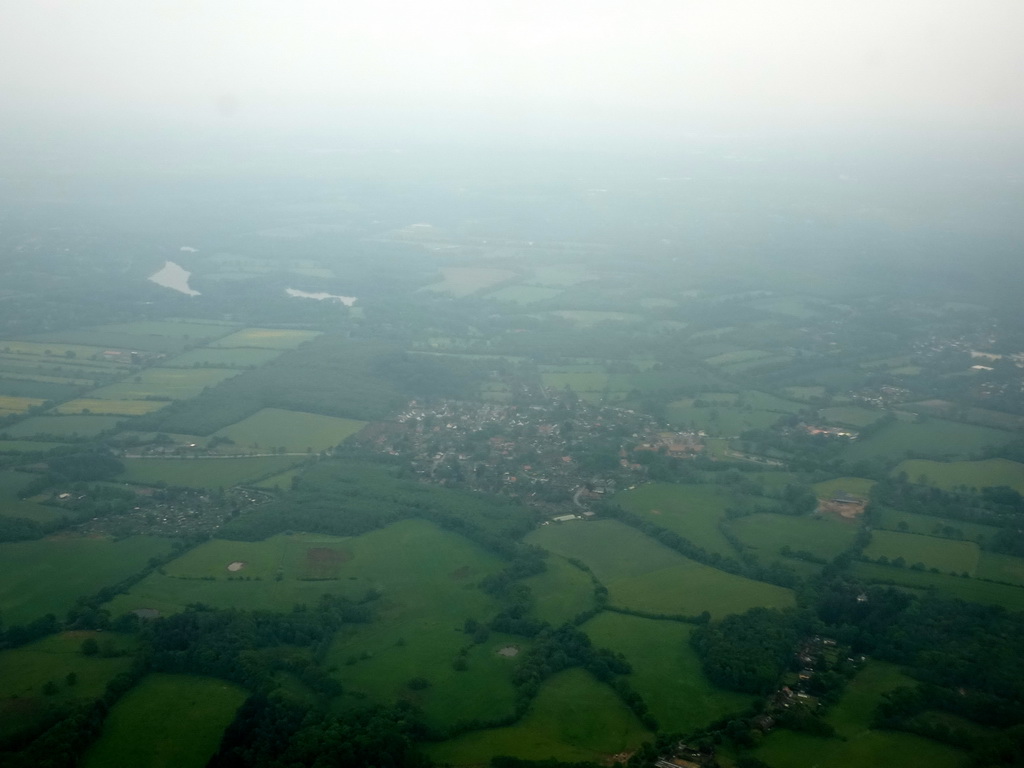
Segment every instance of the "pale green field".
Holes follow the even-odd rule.
[[[277,474],[303,461],[303,456],[273,455],[246,457],[217,457],[186,459],[158,458],[127,458],[122,460],[126,470],[117,477],[120,481],[146,485],[161,484],[210,489],[226,488]]]
[[[51,612],[62,620],[78,597],[90,595],[144,569],[150,557],[164,557],[171,549],[172,539],[138,536],[116,541],[105,539],[66,536],[26,542],[0,543],[0,611],[6,624],[24,624]]]
[[[493,299],[497,301],[518,304],[531,304],[551,299],[563,293],[562,289],[522,285],[513,285],[504,287],[486,295],[486,298]]]
[[[54,448],[65,447],[65,443],[50,442],[23,440],[0,440],[0,453],[30,453],[50,450]]]
[[[572,310],[561,310],[549,313],[549,314],[569,321],[577,325],[585,327],[591,327],[604,322],[634,322],[641,319],[640,315],[629,313],[610,311]]]
[[[640,694],[657,720],[661,731],[683,732],[699,728],[727,714],[743,711],[752,701],[751,697],[719,689],[709,682],[702,671],[699,659],[690,645],[690,636],[695,629],[693,625],[640,618],[605,611],[581,626],[596,646],[622,652],[633,667],[633,673],[627,677],[630,686]]]
[[[74,415],[85,415],[126,416],[141,415],[159,410],[169,405],[169,401],[147,400],[130,400],[110,399],[80,398],[63,403],[53,409],[51,413]]]
[[[545,572],[525,579],[523,583],[532,590],[534,601],[534,613],[536,617],[557,627],[571,620],[579,614],[595,606],[594,587],[590,575],[569,563],[562,557],[552,555],[546,559],[547,568]]]
[[[6,396],[0,395],[0,415],[7,415],[13,413],[21,413],[27,410],[31,407],[41,405],[45,400],[37,398]]]
[[[61,707],[80,700],[88,701],[102,695],[107,683],[117,674],[128,671],[132,664],[130,655],[114,655],[123,652],[130,653],[135,647],[135,639],[110,632],[82,631],[58,633],[21,647],[0,651],[0,739],[35,724],[54,706]],[[81,653],[81,644],[88,638],[92,638],[114,653],[88,656]],[[49,681],[56,684],[58,692],[47,695],[41,690]],[[67,682],[68,673],[74,673],[76,679],[73,685]]]
[[[252,347],[264,349],[283,350],[292,349],[321,335],[319,331],[309,331],[256,328],[247,328],[218,339],[207,346],[211,348],[222,348]]]
[[[14,438],[31,437],[35,435],[56,436],[63,438],[85,437],[93,437],[103,432],[114,428],[123,421],[123,417],[92,415],[69,415],[65,416],[34,416],[2,429],[2,433]]]
[[[171,359],[163,361],[160,365],[166,368],[191,368],[195,366],[210,366],[220,368],[244,368],[260,366],[276,358],[281,354],[281,350],[241,347],[237,348],[215,347],[204,347],[189,350]]]
[[[335,446],[363,428],[367,422],[273,408],[265,408],[241,421],[217,431],[213,435],[231,438],[239,449],[283,447],[290,452],[318,452]]]
[[[99,739],[88,751],[83,764],[85,768],[202,768],[218,748],[222,735],[248,694],[243,688],[219,679],[185,675],[150,674],[122,697],[109,713]]]
[[[760,513],[729,521],[727,524],[751,551],[758,555],[764,563],[779,557],[782,548],[788,545],[794,552],[807,551],[818,557],[830,560],[851,546],[857,534],[858,526],[854,522],[823,517],[795,516],[767,513]]]
[[[196,396],[204,390],[238,374],[238,370],[214,368],[149,368],[130,378],[98,389],[90,393],[90,398],[105,400],[144,400],[149,397],[155,397],[175,399],[188,399]]]
[[[436,292],[449,293],[458,298],[482,291],[487,288],[509,280],[517,275],[512,270],[470,267],[445,267],[440,270],[442,277],[441,281],[427,286],[421,290]]]
[[[470,732],[453,740],[425,747],[426,752],[436,763],[457,766],[477,766],[487,764],[492,756],[505,755],[528,760],[556,759],[567,762],[586,761],[603,762],[615,754],[635,749],[651,736],[608,686],[601,684],[582,669],[569,669],[555,675],[545,682],[528,712],[518,723],[509,727]]]
[[[725,519],[725,510],[729,507],[745,507],[750,505],[750,497],[737,497],[722,486],[660,483],[649,483],[616,495],[615,500],[624,508],[659,526],[675,532],[709,552],[715,552],[727,557],[735,557],[737,553],[718,527]]]
[[[820,414],[821,419],[827,423],[845,425],[858,428],[867,426],[874,423],[884,416],[885,412],[857,406],[838,406],[821,409]]]
[[[597,520],[548,525],[535,530],[526,537],[528,543],[535,544],[565,557],[574,557],[586,563],[609,590],[611,604],[651,613],[678,615],[696,615],[706,610],[714,617],[741,612],[755,606],[786,607],[793,605],[793,595],[790,590],[723,572],[688,559],[631,528],[613,520]]]
[[[882,583],[891,582],[916,589],[933,589],[945,596],[988,605],[1000,605],[1011,611],[1024,611],[1024,588],[974,579],[912,570],[863,562],[855,562],[852,567],[853,576],[863,580]]]
[[[900,511],[881,507],[876,513],[877,527],[887,530],[949,538],[960,538],[978,542],[982,546],[993,541],[1000,530],[993,526]]]
[[[1019,492],[1024,494],[1024,464],[1000,458],[977,461],[941,462],[926,460],[907,460],[900,463],[893,471],[893,476],[905,472],[910,482],[917,483],[923,479],[926,484],[935,486],[945,490],[952,490],[961,485],[969,487],[980,488],[994,486],[1008,486]]]
[[[977,573],[978,578],[986,579],[1024,586],[1024,559],[1008,555],[991,552],[981,552]]]
[[[977,543],[972,541],[959,541],[915,534],[880,530],[872,532],[872,540],[863,553],[874,560],[884,556],[892,561],[899,557],[903,558],[907,567],[917,563],[923,563],[926,568],[936,568],[943,573],[954,572],[958,574],[964,572],[972,576],[976,574],[980,555],[980,550]]]
[[[772,353],[761,350],[748,350],[750,349],[723,353],[703,360],[705,363],[714,366],[719,366],[753,361],[772,356]]]
[[[852,442],[844,451],[844,458],[850,461],[875,458],[897,461],[905,458],[908,451],[935,458],[965,459],[987,447],[1006,444],[1014,438],[1012,433],[990,428],[948,421],[936,418],[930,418],[923,422],[897,422],[885,425],[869,438]]]

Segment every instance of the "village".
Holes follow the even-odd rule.
[[[509,496],[549,510],[554,517],[565,519],[586,513],[586,503],[645,481],[647,470],[644,460],[653,454],[683,459],[699,456],[704,450],[704,432],[673,431],[649,416],[632,410],[591,404],[562,393],[541,403],[530,406],[450,401],[427,405],[413,401],[392,421],[362,435],[362,442],[373,450],[408,459],[415,472],[426,481],[452,487],[462,487]],[[568,516],[565,510],[571,503],[574,513]]]

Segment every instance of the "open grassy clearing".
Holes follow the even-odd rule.
[[[125,418],[117,416],[83,415],[66,415],[64,416],[35,416],[3,428],[0,433],[12,438],[23,438],[36,436],[66,438],[90,438],[117,427]]]
[[[203,768],[219,746],[222,735],[248,694],[243,688],[219,679],[185,675],[149,674],[124,696],[109,713],[99,739],[87,752],[83,765],[87,768]]]
[[[685,558],[635,530],[613,520],[598,520],[543,526],[528,535],[526,541],[566,557],[574,557],[586,563],[609,590],[611,604],[645,612],[679,615],[696,615],[706,610],[716,617],[744,611],[754,606],[783,607],[793,605],[793,596],[790,590],[726,573]]]
[[[733,437],[752,429],[765,429],[776,423],[783,414],[770,411],[744,410],[734,406],[724,406],[710,405],[703,407],[694,404],[692,399],[673,401],[666,407],[666,418],[672,424],[678,427],[704,431],[713,436]]]
[[[168,406],[170,401],[151,400],[79,398],[64,403],[52,409],[51,413],[64,414],[91,414],[111,416],[129,416],[147,414]]]
[[[739,375],[762,368],[773,367],[777,367],[781,364],[785,364],[792,360],[792,356],[788,354],[775,354],[764,357],[720,365],[718,369],[724,374],[732,376]]]
[[[717,366],[754,361],[764,358],[771,357],[773,353],[760,350],[743,349],[735,351],[727,352],[707,358],[703,361],[708,365]]]
[[[854,477],[840,477],[817,483],[813,486],[813,490],[819,499],[828,500],[840,495],[848,495],[866,500],[870,497],[870,492],[876,481],[864,478]]]
[[[709,552],[715,552],[727,557],[735,557],[737,553],[718,527],[725,519],[726,508],[750,506],[751,498],[740,496],[719,485],[682,485],[666,483],[650,483],[616,495],[615,501],[623,507],[659,526],[675,532]]]
[[[826,720],[836,728],[839,738],[822,738],[780,729],[768,735],[753,754],[775,768],[806,768],[810,766],[827,766],[831,768],[862,768],[866,766],[898,766],[909,768],[958,768],[966,757],[961,751],[915,735],[890,731],[877,731],[870,728],[873,713],[883,693],[901,686],[913,686],[914,682],[899,672],[894,666],[872,661],[852,681],[838,704],[827,713]]]
[[[214,341],[208,346],[212,348],[227,348],[252,347],[264,349],[283,350],[293,349],[321,335],[320,331],[310,331],[257,328],[246,328]]]
[[[303,456],[273,455],[246,457],[211,457],[187,459],[157,458],[127,458],[123,460],[125,471],[117,477],[120,481],[146,485],[161,484],[210,489],[225,488],[277,474],[303,461]]]
[[[45,400],[39,398],[19,397],[6,396],[0,395],[0,416],[7,415],[13,413],[23,413],[31,407],[41,405]]]
[[[1011,611],[1024,611],[1024,588],[980,580],[893,567],[864,562],[855,562],[852,567],[852,572],[855,577],[869,582],[892,583],[917,589],[932,589],[944,596],[982,604],[1002,606]]]
[[[844,458],[850,461],[869,459],[897,460],[905,458],[908,452],[930,457],[959,459],[968,458],[988,446],[1003,445],[1014,438],[1011,433],[989,428],[932,418],[922,422],[895,422],[884,426],[869,438],[851,443],[844,453]]]
[[[367,422],[273,408],[265,408],[241,421],[217,431],[212,435],[230,438],[241,449],[265,448],[269,446],[283,447],[289,452],[318,452],[337,445],[363,428]]]
[[[991,552],[981,552],[976,575],[980,578],[1024,586],[1024,558],[1015,557],[1003,554]]]
[[[161,367],[172,368],[191,368],[197,366],[208,366],[222,368],[248,368],[260,366],[276,358],[281,354],[280,350],[249,348],[218,348],[205,347],[189,350],[177,356],[160,363]]]
[[[429,285],[420,290],[452,294],[457,298],[480,292],[487,288],[512,279],[518,274],[510,270],[501,269],[470,267],[445,267],[440,270],[442,277],[441,281]]]
[[[265,478],[252,484],[254,487],[270,489],[276,489],[284,491],[291,488],[292,478],[302,473],[304,467],[298,466]]]
[[[107,683],[117,674],[128,671],[132,663],[129,653],[135,649],[135,639],[110,632],[98,632],[81,630],[52,635],[24,646],[0,652],[0,740],[35,724],[51,710],[81,700],[91,700],[102,695]],[[95,639],[103,650],[102,654],[87,656],[81,653],[81,644],[88,638]],[[45,694],[42,688],[50,681],[56,684],[57,692]],[[69,683],[67,676],[74,673],[74,683]]]
[[[137,536],[117,541],[108,539],[67,536],[56,536],[47,539],[23,542],[0,543],[0,561],[5,565],[0,571],[0,612],[7,624],[24,624],[51,612],[62,619],[79,596],[90,595],[143,569],[151,557],[164,557],[171,549],[173,541],[165,538]]]
[[[959,541],[908,533],[875,530],[872,534],[872,540],[863,553],[874,560],[884,556],[891,561],[902,557],[907,566],[922,562],[926,568],[936,568],[943,573],[967,573],[973,576],[977,571],[980,549],[975,541]]]
[[[486,295],[486,298],[493,299],[497,301],[524,305],[548,300],[556,297],[563,293],[562,289],[522,285],[506,286]]]
[[[875,512],[875,524],[877,528],[893,531],[900,531],[906,533],[934,536],[943,538],[966,539],[984,545],[993,541],[999,529],[993,526],[902,511],[881,507]]]
[[[764,563],[779,557],[783,547],[788,546],[795,552],[805,551],[829,561],[851,546],[857,534],[858,526],[852,522],[831,518],[760,513],[730,521],[726,524],[743,542],[748,548],[760,557]]]
[[[599,393],[604,392],[608,384],[608,374],[595,372],[566,372],[562,373],[541,373],[541,379],[544,386],[553,390],[560,391],[568,388],[579,394],[588,393]]]
[[[819,302],[803,297],[775,297],[756,301],[751,305],[764,311],[796,318],[802,320],[810,319],[819,315],[824,307]]]
[[[567,762],[582,761],[602,762],[614,754],[633,750],[651,736],[609,687],[598,682],[588,673],[580,669],[569,669],[555,675],[546,681],[526,715],[515,726],[471,732],[450,741],[426,746],[425,751],[435,762],[458,766],[485,765],[492,756],[505,755],[530,760],[556,759]]]
[[[885,412],[857,406],[838,406],[821,409],[819,413],[822,420],[827,423],[856,427],[864,427],[874,423],[884,416]]]
[[[76,388],[96,386],[96,379],[90,378],[74,377],[74,372],[69,372],[69,375],[53,375],[37,374],[33,372],[25,372],[0,369],[0,375],[3,379],[15,382],[26,382],[44,384],[63,385]]]
[[[550,287],[568,287],[592,279],[591,271],[582,265],[570,264],[543,266],[537,266],[532,269],[532,277],[526,278],[525,282],[529,284]]]
[[[144,400],[151,397],[178,399],[189,399],[201,393],[204,388],[214,386],[222,381],[238,374],[239,370],[211,368],[189,368],[185,369],[165,368],[149,368],[130,378],[98,389],[90,393],[90,397],[96,399]]]
[[[822,386],[791,386],[784,388],[785,394],[792,399],[804,402],[812,402],[826,396],[826,388]]]
[[[932,485],[945,490],[952,490],[959,486],[978,488],[998,486],[1008,486],[1024,494],[1024,464],[1000,458],[979,461],[941,462],[917,459],[901,462],[893,471],[893,476],[905,473],[910,482]]]
[[[91,345],[26,341],[0,340],[0,352],[10,355],[18,355],[48,357],[63,357],[69,360],[77,359],[104,360],[104,354],[109,348]]]
[[[742,711],[750,704],[752,697],[718,689],[709,682],[701,669],[700,661],[688,642],[695,626],[674,622],[652,620],[605,611],[581,626],[595,645],[622,652],[633,666],[633,673],[628,677],[629,685],[643,697],[663,731],[684,732],[701,727],[727,714]]]
[[[534,599],[534,613],[536,617],[557,627],[595,606],[594,585],[589,574],[574,566],[561,557],[553,555],[546,559],[547,568],[545,572],[528,578],[524,582],[532,591]]]

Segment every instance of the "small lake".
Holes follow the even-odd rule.
[[[196,296],[201,294],[189,286],[188,281],[191,273],[174,262],[167,261],[162,269],[149,277],[148,279],[153,282],[164,287],[172,289],[190,296]]]
[[[324,292],[312,293],[290,288],[286,288],[287,296],[318,300],[336,300],[348,307],[351,307],[357,301],[357,297],[334,295]]]

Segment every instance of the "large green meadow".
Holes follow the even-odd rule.
[[[495,755],[511,756],[526,760],[556,759],[566,762],[607,762],[613,755],[632,751],[651,736],[609,687],[600,683],[582,669],[569,669],[553,676],[546,681],[525,716],[513,726],[471,732],[452,740],[426,747],[427,754],[438,763],[456,766],[475,766],[487,764]]]
[[[587,564],[596,576],[608,589],[611,605],[649,613],[673,615],[697,615],[707,610],[714,618],[756,607],[785,607],[793,605],[793,595],[790,590],[727,573],[688,559],[628,526],[613,520],[577,521],[541,527],[528,535],[526,541],[566,557],[576,558]]]
[[[302,456],[286,455],[271,455],[267,456],[237,457],[165,458],[127,458],[123,460],[126,470],[117,478],[125,482],[145,485],[160,484],[208,489],[226,488],[277,474],[304,460]]]
[[[969,578],[876,564],[867,562],[855,562],[852,567],[852,574],[857,578],[867,582],[890,583],[921,590],[933,590],[941,596],[989,605],[998,605],[1012,611],[1024,611],[1024,588],[975,578]]]
[[[690,645],[690,637],[696,627],[678,622],[654,620],[605,611],[585,623],[582,628],[597,646],[623,653],[634,669],[627,679],[631,687],[641,695],[663,731],[682,732],[697,728],[728,714],[743,711],[751,702],[751,697],[716,688],[705,677],[696,654]]]
[[[223,733],[247,695],[244,689],[222,680],[188,675],[150,674],[124,696],[109,713],[99,739],[86,754],[84,768],[202,768],[217,749]]]
[[[239,449],[257,449],[271,446],[282,447],[291,452],[318,452],[337,445],[360,430],[367,422],[273,408],[265,408],[241,421],[217,431],[213,436],[231,438]]]
[[[858,528],[854,522],[828,517],[793,516],[772,513],[759,513],[729,521],[728,526],[749,550],[769,561],[779,556],[783,547],[787,546],[794,552],[808,552],[819,558],[830,560],[851,546],[857,534]]]
[[[980,553],[978,543],[971,541],[961,541],[924,535],[884,530],[877,530],[872,533],[871,542],[863,553],[874,560],[884,557],[891,562],[901,557],[907,567],[921,562],[928,569],[935,568],[943,573],[968,574],[972,576],[976,574]]]
[[[33,416],[4,428],[2,432],[12,438],[28,438],[36,436],[55,437],[59,439],[74,438],[91,438],[117,427],[125,418],[121,416],[83,415],[47,415],[45,416]]]
[[[228,368],[149,368],[136,375],[117,383],[106,386],[89,393],[89,398],[107,400],[145,400],[149,398],[174,399],[187,399],[196,396],[207,387],[212,387],[224,380],[238,374],[239,370]]]
[[[624,508],[659,526],[675,532],[702,548],[726,557],[733,557],[737,553],[719,528],[726,519],[725,512],[730,507],[742,508],[751,504],[751,498],[731,492],[726,487],[715,485],[682,485],[663,483],[649,483],[617,495],[615,500]]]
[[[81,630],[58,633],[21,647],[0,651],[0,741],[44,719],[49,713],[80,701],[89,701],[102,695],[107,684],[117,674],[128,671],[132,664],[131,654],[135,646],[135,639],[112,632],[98,632]],[[82,643],[88,639],[95,640],[103,652],[87,656],[81,652]]]
[[[935,486],[945,490],[952,490],[959,486],[978,488],[998,486],[1008,486],[1024,494],[1024,464],[1006,459],[996,458],[978,461],[944,462],[917,459],[901,462],[893,471],[894,476],[905,473],[910,482],[921,483]]]
[[[987,447],[1003,445],[1013,440],[1013,434],[1000,430],[934,418],[918,422],[897,421],[886,425],[866,439],[854,441],[844,452],[844,458],[850,461],[865,459],[882,459],[888,461],[906,458],[908,453],[939,459],[967,459]]]
[[[142,570],[151,558],[166,556],[171,549],[172,539],[138,536],[116,541],[110,539],[75,536],[56,536],[36,541],[0,543],[0,611],[6,624],[24,624],[51,612],[61,619],[80,596],[87,596],[116,583]]]

